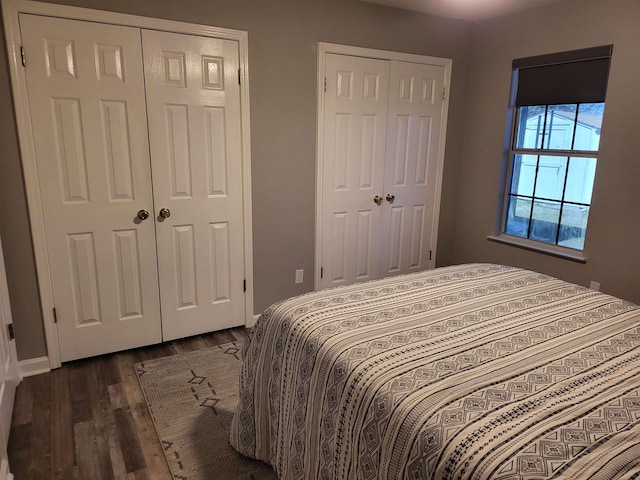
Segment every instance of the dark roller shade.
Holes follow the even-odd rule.
[[[513,60],[513,68],[518,70],[518,88],[516,98],[516,106],[523,106],[604,102],[605,98],[612,50],[612,45],[605,46]]]

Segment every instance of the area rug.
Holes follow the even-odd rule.
[[[240,455],[229,445],[229,429],[238,400],[238,382],[241,365],[241,343],[229,343],[197,351],[141,362],[134,366],[173,478],[183,480],[278,480],[275,472],[266,464]]]

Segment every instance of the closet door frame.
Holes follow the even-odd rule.
[[[442,125],[438,140],[439,148],[437,158],[435,202],[433,216],[432,235],[430,240],[432,255],[429,261],[429,269],[434,268],[436,256],[443,171],[450,87],[452,59],[365,48],[331,43],[318,42],[317,112],[316,183],[316,215],[314,288],[318,290],[321,280],[322,252],[323,187],[322,182],[324,167],[324,133],[326,58],[327,54],[339,54],[357,57],[361,57],[432,65],[444,67],[444,87],[441,117]]]
[[[242,142],[244,255],[246,287],[245,298],[245,325],[251,327],[255,322],[253,311],[253,289],[251,173],[248,43],[248,33],[244,31],[111,12],[70,6],[44,3],[27,0],[1,0],[10,76],[25,185],[40,297],[48,355],[49,368],[57,368],[62,364],[54,315],[54,305],[41,196],[38,176],[25,70],[22,63],[21,40],[19,20],[20,13],[87,21],[146,29],[157,30],[237,41],[239,49]]]

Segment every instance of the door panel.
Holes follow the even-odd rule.
[[[379,248],[376,241],[380,227],[379,207],[373,201],[373,196],[382,192],[383,183],[389,64],[385,61],[328,54],[326,61],[326,79],[324,140],[323,203],[322,258],[330,261],[323,261],[323,276],[319,287],[333,286],[376,278],[378,274],[376,265]]]
[[[244,246],[241,149],[240,96],[238,80],[238,47],[237,42],[143,30],[143,41],[154,192],[157,223],[158,259],[162,308],[163,338],[166,340],[244,324]],[[159,215],[163,207],[171,212],[166,219]]]
[[[75,302],[75,326],[99,325],[102,321],[102,316],[100,310],[100,294],[98,290],[98,272],[95,249],[95,235],[91,232],[80,234],[71,234],[67,235],[69,248],[69,265],[72,272],[72,291]]]
[[[109,201],[130,201],[134,199],[133,190],[133,183],[131,149],[129,142],[129,129],[127,115],[127,103],[122,101],[100,101],[103,135],[105,141],[105,153],[107,165],[107,176],[109,180]]]
[[[136,215],[140,209],[152,210],[151,177],[147,137],[144,83],[139,29],[20,14],[20,23],[25,50],[28,56],[26,72],[37,164],[45,224],[50,271],[56,308],[61,359],[65,361],[160,342],[161,338],[154,226],[152,220],[141,221]]]
[[[120,310],[119,314],[121,319],[137,317],[143,315],[142,300],[142,290],[143,286],[141,283],[142,273],[139,268],[140,264],[138,254],[140,247],[138,240],[137,230],[133,229],[119,231],[113,232],[114,256],[118,272],[118,285],[119,289],[118,294]]]
[[[392,202],[385,201],[385,207],[382,211],[382,230],[381,243],[388,259],[380,275],[385,276],[428,269],[434,211],[436,200],[436,173],[442,112],[442,96],[435,93],[443,91],[444,67],[395,61],[391,61],[388,124],[386,154],[384,196],[392,195]]]
[[[408,265],[409,269],[418,269],[424,266],[424,249],[425,238],[424,231],[426,226],[424,225],[425,211],[425,207],[422,205],[418,205],[413,207],[411,214],[410,247],[408,253],[409,257],[409,261]]]
[[[388,234],[384,237],[389,239],[383,250],[388,252],[387,271],[384,273],[391,274],[400,273],[403,254],[403,243],[402,235],[404,231],[404,227],[405,207],[401,206],[395,206],[388,209],[390,216]]]

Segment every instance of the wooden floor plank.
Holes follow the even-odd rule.
[[[123,408],[129,405],[125,389],[122,383],[116,383],[118,384],[109,385],[108,390],[110,401],[112,408]]]
[[[108,421],[105,422],[105,431],[108,443],[109,460],[110,460],[113,476],[116,479],[123,477],[127,474],[122,451],[122,447],[120,444],[118,432],[113,411],[109,411],[109,416]],[[165,477],[157,477],[161,479]]]
[[[14,407],[12,417],[12,426],[19,426],[32,423],[33,399],[31,385],[33,381],[32,377],[29,377],[24,379],[16,390],[16,394],[14,402]]]
[[[76,457],[78,465],[79,474],[79,478],[97,480],[103,480],[100,470],[100,462],[98,456],[97,443],[93,421],[89,420],[74,424],[76,452]],[[45,479],[45,477],[33,477]]]
[[[121,383],[121,378],[116,359],[116,355],[104,355],[95,359],[95,363],[96,377],[100,380],[103,385],[107,386]]]
[[[191,337],[182,341],[175,341],[170,343],[172,347],[176,353],[185,353],[196,350],[202,349],[207,347],[207,345],[203,339],[201,335],[196,337]]]
[[[109,430],[117,430],[115,423],[111,401],[108,390],[108,383],[116,378],[118,382],[120,378],[119,374],[114,376],[108,369],[103,368],[105,365],[105,356],[97,358],[92,364],[92,368],[87,368],[87,381],[89,385],[89,394],[91,409],[95,432],[96,440],[96,445],[102,480],[114,480],[115,475],[113,470],[109,434]]]
[[[149,474],[146,470],[142,470],[134,472],[133,472],[126,474],[127,475],[121,479],[123,480],[157,480],[155,479],[159,477],[154,477]],[[165,477],[168,479],[169,477]]]
[[[114,417],[123,456],[126,472],[129,473],[145,468],[146,464],[136,429],[132,413],[130,408],[114,409]]]
[[[148,410],[145,404],[138,404],[133,407],[132,413],[141,444],[144,457],[150,479],[157,479],[170,478],[171,476],[161,445],[154,428],[152,419]]]
[[[215,338],[217,342],[216,345],[225,343],[234,342],[244,341],[249,331],[243,327],[235,329],[229,330],[224,330],[216,333]]]
[[[60,367],[69,369],[69,381],[71,396],[73,418],[72,419],[73,423],[75,424],[92,420],[92,416],[89,391],[89,385],[86,380],[87,370],[87,365],[93,365],[86,360],[79,360]]]
[[[116,361],[121,375],[122,383],[129,406],[144,402],[144,397],[136,376],[134,369],[134,359],[133,352],[120,352],[116,357]]]
[[[30,448],[28,460],[29,466],[27,478],[32,479],[51,478],[52,425],[51,412],[51,388],[50,384],[51,374],[34,376],[31,383],[33,398],[33,411],[31,426]]]
[[[171,478],[167,464],[134,369],[135,363],[184,352],[188,352],[229,342],[242,342],[250,330],[242,327],[169,342],[159,345],[66,363],[52,372],[24,379],[17,389],[8,451],[11,469],[16,479],[39,480],[61,479],[82,480],[162,480]]]
[[[74,428],[69,376],[69,368],[64,367],[51,371],[51,402],[52,406],[51,449],[51,456],[52,478],[59,480],[73,478],[73,471],[76,463],[75,458]]]
[[[141,362],[171,355],[175,354],[176,352],[172,347],[171,342],[167,343],[140,348],[132,351],[134,359],[134,363],[138,363]],[[188,341],[188,339],[184,339],[183,341]]]
[[[23,479],[28,478],[28,474],[31,434],[31,423],[16,425],[11,427],[10,435],[10,439],[8,447],[8,456],[10,460],[11,471],[16,479]]]

